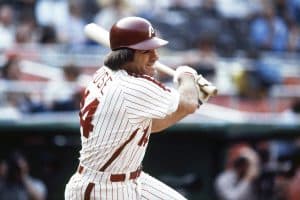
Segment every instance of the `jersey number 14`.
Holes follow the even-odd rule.
[[[87,90],[85,93],[83,98],[80,104],[80,110],[79,114],[80,118],[80,124],[82,128],[82,132],[84,137],[87,138],[89,137],[89,134],[92,130],[93,132],[94,125],[90,122],[92,122],[93,116],[96,111],[97,107],[99,104],[99,103],[98,99],[95,98],[92,102],[85,106],[85,100],[88,95],[89,95],[89,91]]]

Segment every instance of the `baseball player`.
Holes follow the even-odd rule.
[[[197,109],[199,92],[195,81],[196,71],[186,65],[177,68],[174,79],[178,86],[177,89],[168,88],[153,78],[155,72],[153,66],[158,59],[157,48],[167,44],[168,42],[155,36],[155,32],[149,21],[138,17],[126,17],[115,23],[110,30],[110,43],[111,51],[106,58],[103,66],[94,74],[93,79],[87,87],[83,98],[81,102],[80,117],[82,148],[80,152],[79,165],[77,170],[66,185],[65,194],[65,199],[69,200],[90,199],[104,200],[108,199],[123,200],[141,200],[146,199],[181,200],[185,199],[182,195],[163,183],[142,171],[142,162],[151,134],[161,131],[172,125]]]

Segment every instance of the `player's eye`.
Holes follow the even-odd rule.
[[[150,50],[145,50],[141,51],[142,54],[146,54],[150,52]]]

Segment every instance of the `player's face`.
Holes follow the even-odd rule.
[[[155,72],[155,70],[153,66],[156,61],[158,60],[158,56],[156,48],[152,50],[136,50],[135,52],[134,59],[132,65],[132,66],[134,69],[135,70],[134,73],[142,75],[146,75],[153,76]]]

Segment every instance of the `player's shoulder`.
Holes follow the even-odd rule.
[[[128,73],[128,75],[134,78],[137,83],[146,84],[150,86],[158,87],[164,90],[165,91],[171,92],[170,91],[170,89],[166,87],[163,83],[148,75],[141,75],[132,73]]]
[[[110,72],[111,74],[112,70],[106,66],[102,66],[93,74],[96,75],[100,73],[106,72]]]

